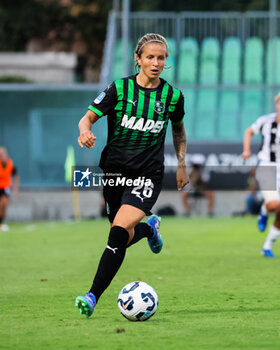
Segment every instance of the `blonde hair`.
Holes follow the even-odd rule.
[[[280,98],[280,91],[274,98],[275,102],[277,102]]]
[[[159,43],[165,46],[166,48],[166,57],[170,56],[169,55],[168,47],[166,39],[161,35],[159,34],[151,33],[147,33],[139,40],[134,51],[135,57],[136,66],[139,67],[139,66],[137,62],[137,57],[141,57],[141,55],[143,51],[144,46],[149,43],[156,42],[154,43]]]

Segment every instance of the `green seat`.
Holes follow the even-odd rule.
[[[195,117],[194,113],[195,95],[195,91],[192,89],[182,89],[182,92],[184,96],[184,108],[185,110],[184,123],[187,134],[188,140],[190,140],[194,139],[194,125]],[[166,137],[166,141],[172,143],[172,134],[171,123],[169,123],[167,130]]]
[[[169,56],[175,56],[176,54],[176,43],[174,39],[172,38],[167,37],[167,39],[166,37],[169,52]]]
[[[122,39],[118,39],[116,42],[114,52],[114,57],[112,71],[112,80],[116,80],[121,78],[125,76],[123,61],[123,43]],[[128,58],[129,64],[129,74],[131,74],[133,70],[133,61],[132,57],[134,57],[133,54],[133,47],[131,41],[128,46],[129,48]]]
[[[192,38],[185,38],[181,40],[178,64],[178,82],[184,84],[192,84],[196,83],[197,77],[197,65],[198,49],[198,45],[196,40]]]
[[[166,38],[168,46],[169,52],[169,56],[166,61],[166,66],[163,71],[161,75],[161,77],[171,84],[175,81],[175,76],[176,56],[176,43],[174,39],[170,38]]]
[[[185,104],[184,106],[185,110],[185,115],[184,122],[187,134],[188,140],[193,140],[195,137],[195,102],[196,92],[192,89],[183,89],[182,92],[184,96],[184,100]]]
[[[120,59],[114,61],[112,76],[112,80],[114,81],[123,77],[124,77],[124,72],[123,61]]]
[[[217,135],[216,128],[216,122],[218,99],[217,91],[213,89],[201,89],[198,93],[196,120],[195,121],[195,136],[197,140],[214,140]],[[200,69],[199,80],[201,84],[217,84],[219,79],[219,66],[220,48],[218,40],[215,38],[207,38],[202,41],[200,64]]]
[[[227,90],[229,91],[222,91],[220,99],[220,109],[218,127],[218,131],[219,139],[224,140],[232,140],[232,141],[243,138],[239,129],[239,117],[240,111],[239,92],[237,91]]]
[[[218,125],[218,134],[220,140],[236,140],[241,137],[238,129],[239,113],[240,106],[239,99],[239,94],[237,91],[227,90],[222,90],[220,94],[220,103]],[[228,37],[224,42],[223,46],[222,65],[222,83],[226,85],[238,85],[241,81],[241,46],[240,39],[235,37]]]
[[[244,61],[244,83],[249,84],[258,84],[263,82],[263,55],[264,57],[263,43],[261,39],[256,37],[252,37],[247,40],[245,44]]]
[[[197,110],[195,122],[195,130],[194,135],[197,140],[215,140],[216,136],[216,122],[217,106],[218,98],[216,90],[205,89],[201,89],[198,93]]]
[[[249,84],[262,84],[264,72],[263,71],[264,47],[263,42],[260,38],[252,37],[247,40],[245,44],[244,63],[244,83]],[[265,108],[264,106],[265,102],[265,95],[262,89],[248,89],[242,92],[241,115],[241,127],[243,132],[259,117],[264,114]],[[265,112],[269,114],[269,111]]]
[[[249,90],[247,88],[247,90],[243,92],[242,104],[241,123],[242,129],[243,131],[249,127],[262,113],[263,115],[263,91],[259,89],[259,90],[255,89]]]
[[[273,38],[268,41],[266,53],[266,82],[269,84],[275,84],[280,85],[280,38]],[[274,49],[275,51],[275,57],[274,54]]]
[[[263,92],[263,105],[264,103],[263,112],[261,113],[266,114],[271,113],[275,111],[275,102],[274,97],[275,99],[275,93],[273,90],[267,89],[264,91]]]
[[[230,37],[225,39],[223,47],[222,64],[222,83],[231,85],[235,84],[239,84],[241,79],[241,46],[240,39],[235,37]]]
[[[200,70],[200,83],[205,84],[217,84],[219,76],[219,66],[220,48],[218,40],[215,38],[207,38],[203,40],[201,49]]]

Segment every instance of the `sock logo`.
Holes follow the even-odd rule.
[[[113,251],[114,255],[116,252],[116,250],[119,248],[112,248],[108,245],[107,244],[107,248]]]

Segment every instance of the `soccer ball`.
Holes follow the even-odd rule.
[[[130,283],[123,287],[118,297],[118,306],[121,313],[124,317],[131,321],[144,321],[148,319],[154,315],[157,309],[158,303],[158,298],[157,294],[153,288],[145,282],[136,281]]]

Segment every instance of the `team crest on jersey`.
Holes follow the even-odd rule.
[[[159,114],[164,113],[165,109],[165,103],[161,101],[156,101],[154,108],[155,111]]]
[[[94,102],[95,104],[99,104],[104,98],[105,96],[105,92],[100,93],[95,99]]]

